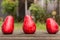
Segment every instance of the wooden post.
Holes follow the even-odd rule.
[[[59,2],[60,2],[59,0],[58,1],[58,5],[57,3],[58,7],[58,12],[60,17],[60,6],[59,8],[60,4]]]
[[[55,10],[53,10],[52,13],[53,18],[55,19],[56,14],[57,14]]]
[[[25,0],[25,15],[27,15],[27,0]]]
[[[34,3],[37,3],[37,0],[34,0]]]

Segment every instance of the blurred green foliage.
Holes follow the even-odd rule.
[[[16,0],[15,1],[11,0],[3,0],[1,4],[2,8],[2,12],[5,13],[14,13],[16,10],[17,5],[18,5]]]
[[[1,4],[2,8],[2,13],[8,13],[8,15],[12,15],[16,21],[17,17],[17,10],[18,4],[18,0],[3,0]]]
[[[44,21],[46,17],[46,10],[40,6],[36,4],[31,4],[30,8],[29,9],[34,17],[35,17],[35,22],[40,21],[40,22],[44,22]]]

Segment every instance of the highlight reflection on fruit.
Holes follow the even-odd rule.
[[[23,29],[24,33],[28,34],[32,34],[35,33],[36,29],[36,25],[32,19],[32,17],[28,15],[27,14],[24,18]]]
[[[5,34],[12,34],[14,29],[14,18],[11,16],[7,16],[4,21],[2,25],[2,32]]]
[[[50,34],[56,34],[57,33],[59,29],[58,25],[54,19],[53,18],[49,18],[46,20],[46,24],[47,32]]]

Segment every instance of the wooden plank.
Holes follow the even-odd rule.
[[[41,31],[36,31],[36,33],[34,34],[24,34],[24,33],[20,31],[16,31],[12,34],[7,34],[5,35],[1,33],[3,32],[0,32],[0,40],[60,40],[60,32],[59,32],[56,34],[48,34],[47,32]]]

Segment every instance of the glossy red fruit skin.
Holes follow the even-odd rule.
[[[3,34],[12,34],[14,29],[14,18],[13,17],[9,15],[9,16],[6,17],[2,25],[2,30]]]
[[[32,17],[28,15],[27,14],[24,18],[23,29],[24,33],[27,34],[31,34],[35,33],[36,29],[36,25],[32,19]]]
[[[59,30],[58,24],[56,22],[53,18],[49,18],[46,20],[46,24],[47,32],[50,34],[56,34]]]

